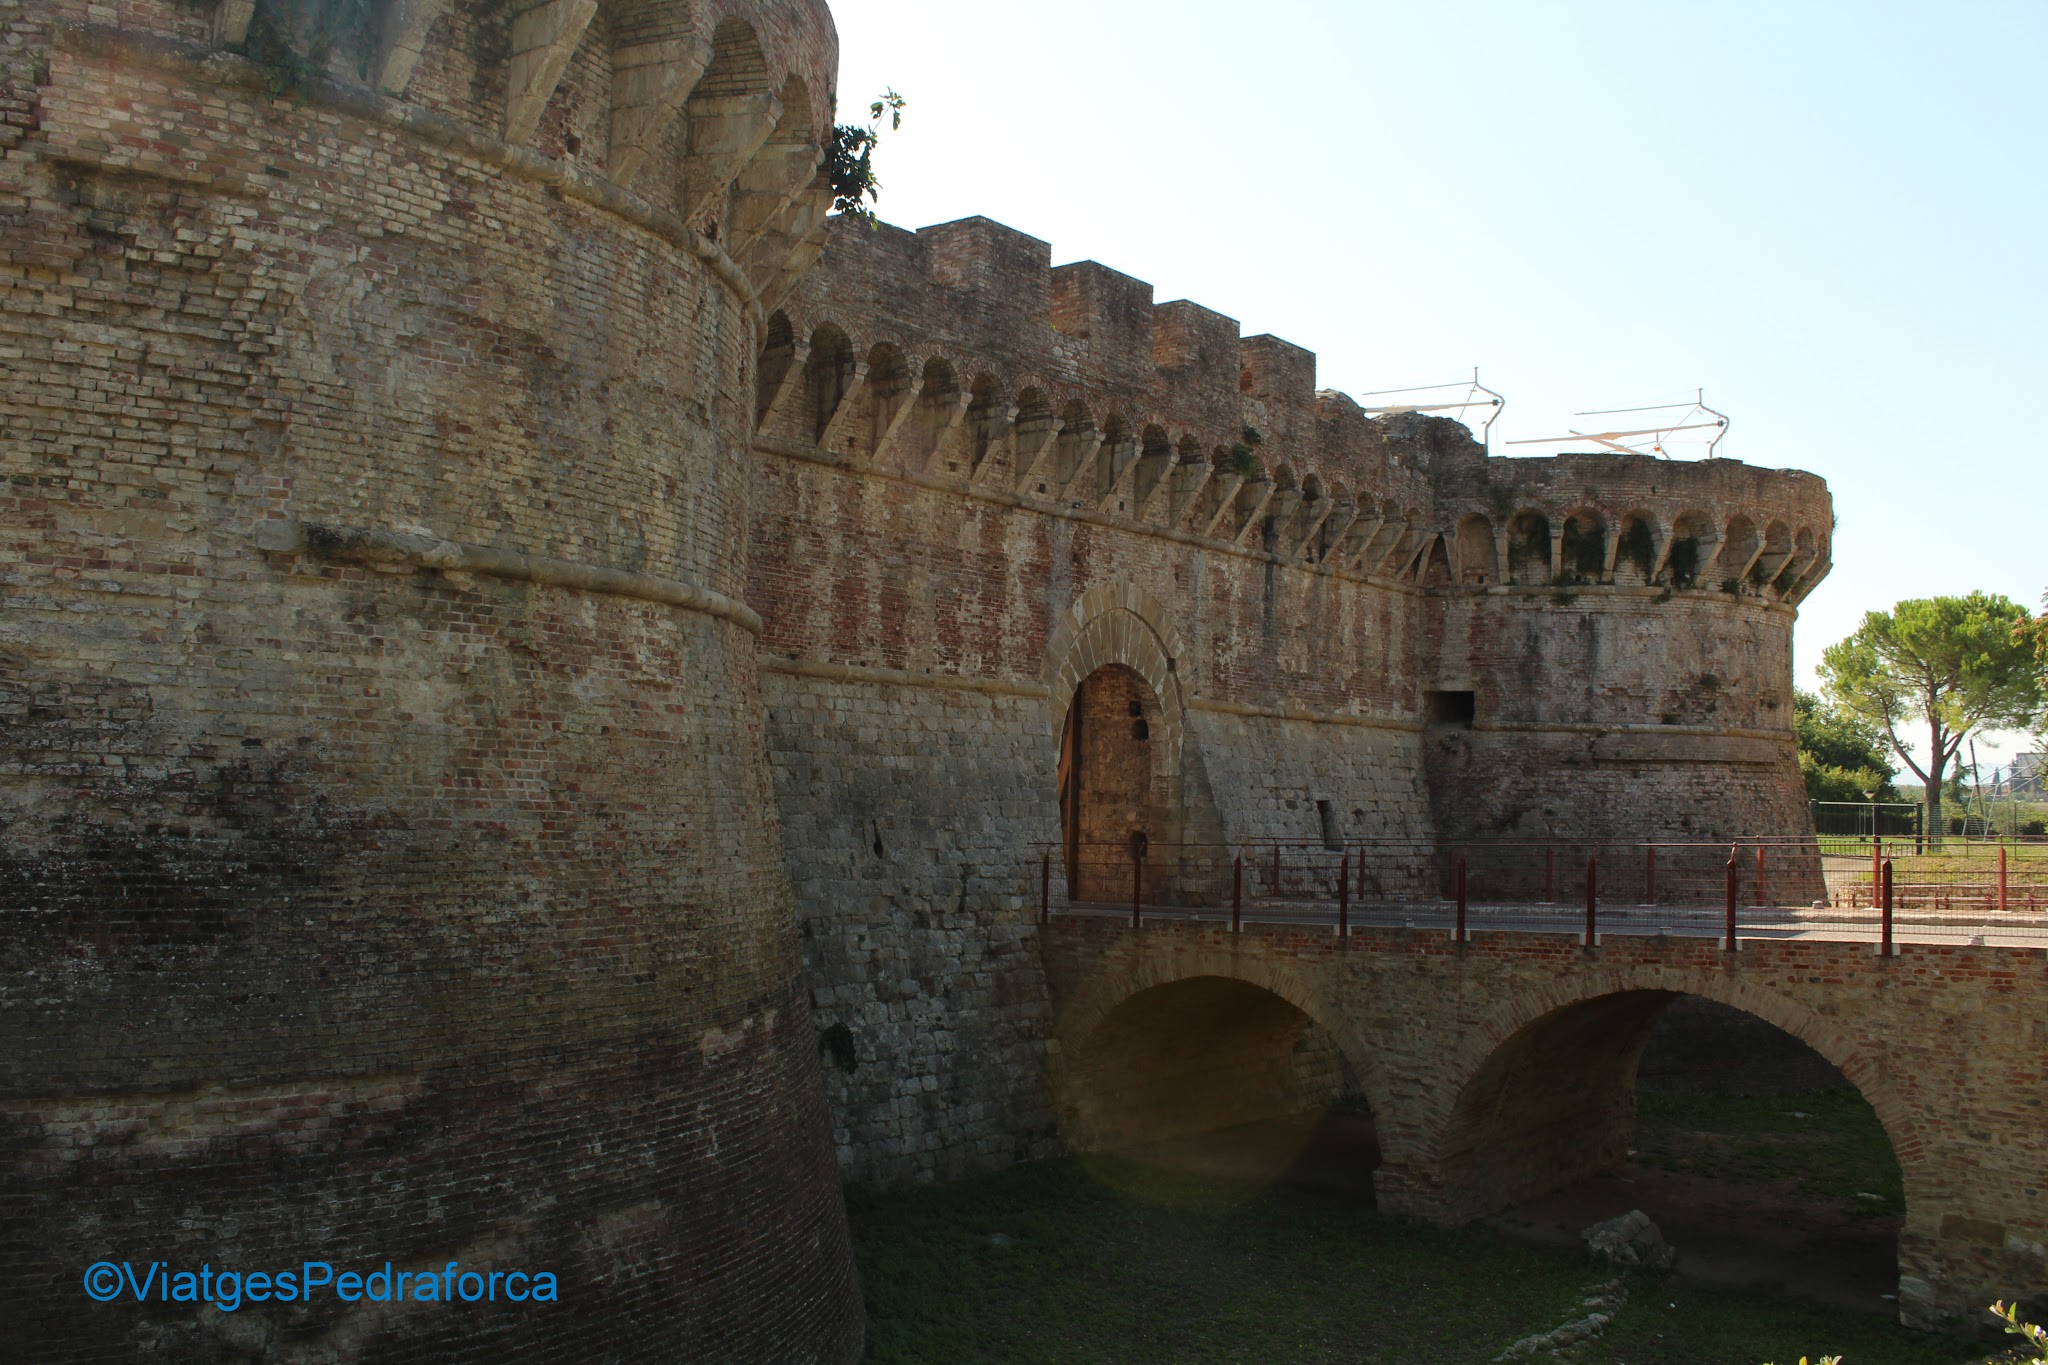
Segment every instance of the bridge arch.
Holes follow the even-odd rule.
[[[1444,1064],[1444,1080],[1417,1129],[1422,1150],[1388,1151],[1389,1164],[1425,1173],[1431,1207],[1415,1209],[1449,1221],[1465,1221],[1562,1188],[1624,1162],[1635,1123],[1636,1063],[1667,1004],[1687,994],[1741,1010],[1804,1042],[1837,1068],[1875,1110],[1904,1178],[1907,1227],[1927,1190],[1915,1120],[1879,1061],[1844,1030],[1805,1004],[1734,974],[1665,967],[1599,973],[1515,993],[1483,1017]]]
[[[1061,1013],[1051,1078],[1056,1112],[1067,1140],[1080,1151],[1139,1145],[1320,1112],[1342,1092],[1360,1095],[1374,1114],[1381,1113],[1379,1070],[1346,1029],[1344,1016],[1311,991],[1299,974],[1254,958],[1227,964],[1191,959],[1177,967],[1139,959],[1101,973],[1070,998]]]

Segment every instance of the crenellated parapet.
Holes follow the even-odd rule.
[[[1831,509],[1817,478],[1714,460],[1695,465],[1630,456],[1566,455],[1549,460],[1490,459],[1461,424],[1407,414],[1371,417],[1343,393],[1317,389],[1315,354],[1273,336],[1241,337],[1236,320],[1186,301],[1154,304],[1150,286],[1090,261],[1052,267],[1048,244],[982,218],[917,230],[843,225],[832,231],[824,262],[770,319],[759,369],[760,440],[776,448],[1181,535],[1336,573],[1439,589],[1522,586],[1706,587],[1796,601],[1825,575]]]
[[[367,26],[340,0],[218,0],[186,10],[133,2],[107,7],[62,0],[49,6],[59,60],[114,61],[127,68],[168,67],[200,82],[348,113],[479,159],[624,214],[713,256],[764,305],[772,306],[818,257],[831,196],[821,165],[832,126],[837,32],[822,0],[551,0],[457,5],[454,0],[373,0]],[[189,134],[135,143],[115,136],[70,150],[79,159],[202,182],[234,177],[238,167],[212,147],[216,111],[193,111]]]
[[[1712,591],[1797,605],[1830,569],[1833,505],[1823,480],[1800,470],[1765,470],[1725,459],[1686,463],[1635,455],[1578,453],[1543,459],[1489,459],[1474,472],[1464,471],[1440,488],[1439,507],[1452,522],[1447,541],[1451,582],[1464,587],[1612,587]]]

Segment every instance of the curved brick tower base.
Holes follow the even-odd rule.
[[[766,770],[745,577],[746,471],[763,312],[815,256],[836,41],[823,5],[791,0],[665,5],[378,3],[369,32],[332,27],[320,6],[3,3],[0,14],[27,43],[0,57],[0,355],[5,358],[0,617],[0,912],[0,1338],[25,1359],[855,1360],[861,1318]],[[267,1272],[314,1258],[343,1268],[550,1270],[558,1304],[91,1304],[79,1276],[97,1259]]]

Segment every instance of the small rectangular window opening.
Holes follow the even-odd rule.
[[[1324,847],[1329,850],[1340,850],[1342,846],[1342,834],[1338,819],[1330,800],[1317,799],[1315,804],[1319,820],[1321,837]]]
[[[1472,728],[1476,714],[1475,692],[1467,691],[1432,691],[1427,694],[1427,722],[1430,726],[1466,729]]]

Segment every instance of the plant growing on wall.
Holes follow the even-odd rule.
[[[1601,530],[1575,515],[1567,521],[1563,530],[1561,553],[1563,572],[1561,577],[1571,584],[1597,581],[1605,567],[1605,537]]]
[[[1668,570],[1671,582],[1676,586],[1690,587],[1696,581],[1700,558],[1699,541],[1695,538],[1687,537],[1673,542],[1668,562]]]
[[[1253,450],[1264,441],[1262,434],[1255,426],[1246,425],[1243,429],[1240,440],[1232,444],[1229,453],[1228,468],[1245,480],[1253,479],[1259,471],[1259,465]]]
[[[870,204],[879,200],[880,183],[874,173],[873,154],[879,143],[883,118],[889,118],[891,132],[899,130],[907,101],[892,88],[871,104],[868,124],[835,124],[823,165],[834,197],[832,211],[872,225],[875,220]]]
[[[293,97],[308,81],[325,73],[337,53],[347,56],[349,67],[359,79],[367,72],[370,35],[376,30],[373,0],[316,0],[294,5],[265,0],[256,9],[241,49],[263,72],[268,93],[274,98]]]
[[[1620,538],[1617,553],[1618,559],[1634,564],[1646,578],[1653,566],[1655,558],[1655,545],[1648,523],[1639,519],[1630,522],[1625,528]]]
[[[1855,634],[1825,650],[1820,670],[1826,695],[1876,728],[1923,785],[1927,830],[1939,840],[1945,775],[1968,737],[1979,728],[2030,728],[2041,721],[2045,696],[2035,653],[2017,631],[2029,614],[2004,596],[1978,592],[1967,596],[1904,600],[1888,612],[1869,612]],[[1925,725],[1929,752],[1924,765],[1909,751],[1898,732],[1914,720]]]

